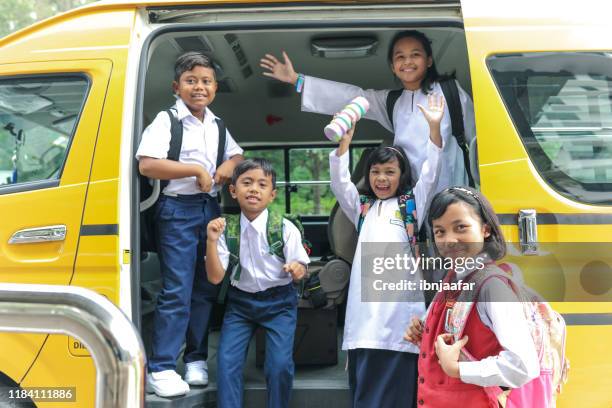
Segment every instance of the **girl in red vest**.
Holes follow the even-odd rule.
[[[432,229],[438,253],[445,261],[452,260],[454,268],[449,271],[444,281],[451,290],[440,290],[429,307],[424,321],[414,318],[404,338],[420,347],[418,369],[419,373],[417,402],[419,407],[498,408],[498,396],[489,392],[493,387],[518,388],[540,375],[540,369],[538,357],[521,304],[507,283],[499,279],[484,280],[476,297],[476,301],[464,322],[455,322],[452,312],[456,302],[468,294],[453,288],[459,287],[458,283],[468,283],[478,268],[492,271],[496,268],[493,262],[505,256],[506,247],[498,219],[487,199],[476,190],[466,187],[454,187],[442,191],[433,198],[429,214],[429,224]],[[454,342],[457,326],[464,326],[463,337]],[[466,259],[473,259],[469,268]]]

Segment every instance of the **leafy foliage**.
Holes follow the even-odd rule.
[[[68,10],[93,2],[93,0],[2,0],[0,3],[0,38],[34,23],[34,22],[42,20]]]

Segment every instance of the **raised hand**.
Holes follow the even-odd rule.
[[[209,222],[207,228],[207,240],[212,241],[218,241],[218,240],[225,229],[226,223],[224,218],[219,217],[219,218],[214,219]]]
[[[356,122],[353,121],[351,126],[344,135],[342,135],[341,139],[340,139],[338,148],[336,150],[336,154],[339,158],[341,156],[348,151],[350,145],[355,131],[356,126]],[[338,115],[336,113],[336,115],[334,117]]]
[[[425,118],[432,128],[432,125],[439,125],[443,117],[445,104],[444,98],[442,95],[434,94],[428,94],[428,107],[426,108],[419,104],[417,105],[423,114]]]
[[[262,58],[260,60],[260,67],[266,69],[271,72],[263,72],[263,75],[269,77],[274,78],[283,82],[294,84],[296,83],[298,76],[294,69],[290,59],[284,50],[282,54],[284,62],[280,62],[273,54],[267,54]]]

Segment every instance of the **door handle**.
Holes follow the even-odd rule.
[[[535,209],[523,209],[519,211],[518,222],[521,253],[528,255],[536,255],[538,252],[537,227],[537,214]]]
[[[55,225],[51,226],[39,227],[20,230],[14,233],[10,238],[8,242],[10,244],[20,244],[35,243],[48,242],[61,241],[65,240],[67,229],[65,225]]]

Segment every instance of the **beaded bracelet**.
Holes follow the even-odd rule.
[[[295,86],[298,93],[301,93],[304,85],[305,80],[305,76],[304,75],[300,73],[298,76]]]

